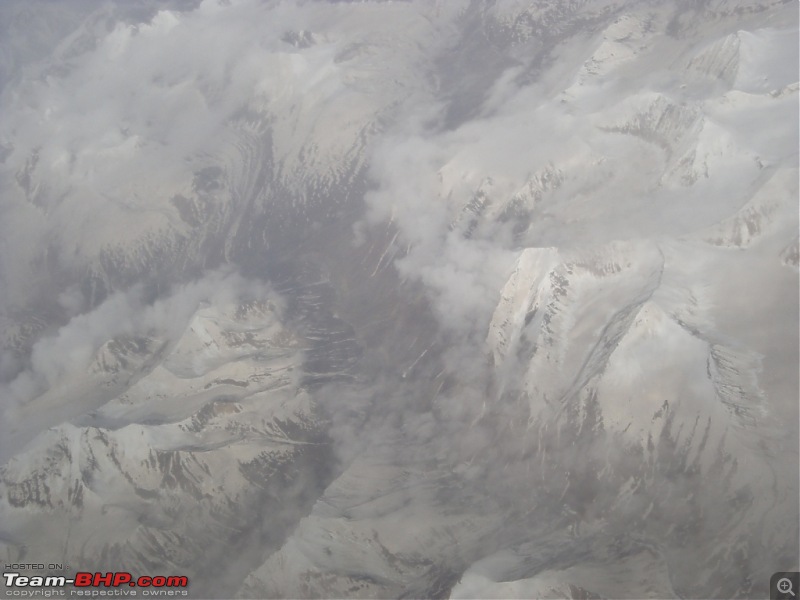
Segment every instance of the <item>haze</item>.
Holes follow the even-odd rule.
[[[766,597],[772,572],[799,570],[798,454],[798,4],[771,0],[645,1],[251,1],[8,1],[0,5],[0,547],[5,563],[62,563],[66,569],[189,576],[192,598],[675,598]]]

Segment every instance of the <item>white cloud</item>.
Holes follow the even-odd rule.
[[[69,322],[50,335],[45,335],[34,344],[29,361],[29,367],[8,384],[0,388],[0,392],[9,404],[25,403],[33,397],[65,382],[68,378],[85,374],[87,368],[101,345],[119,335],[149,335],[170,339],[178,337],[191,316],[202,303],[220,306],[232,303],[244,296],[263,297],[270,293],[267,285],[245,279],[229,269],[209,272],[202,279],[178,286],[168,295],[151,303],[146,302],[142,286],[137,285],[126,291],[113,293],[102,304],[90,311],[73,316]],[[66,301],[75,304],[78,300],[74,292],[65,295]]]

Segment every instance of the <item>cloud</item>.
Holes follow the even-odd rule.
[[[102,256],[157,244],[165,237],[187,237],[187,228],[168,201],[176,195],[192,197],[195,173],[210,164],[221,166],[232,180],[238,177],[248,134],[231,126],[231,119],[247,110],[287,113],[290,107],[341,93],[339,70],[333,60],[338,43],[320,37],[311,48],[299,48],[284,40],[287,31],[322,28],[326,17],[337,16],[336,8],[323,5],[313,10],[294,3],[271,4],[251,1],[228,3],[206,0],[193,11],[159,10],[143,22],[119,17],[126,10],[112,5],[101,5],[46,61],[32,61],[17,75],[21,80],[1,97],[4,118],[0,124],[0,190],[0,238],[7,247],[0,255],[0,277],[3,308],[25,305],[29,294],[58,294],[43,281],[29,277],[30,267],[76,272],[97,264]],[[227,216],[225,202],[235,203],[230,195],[246,196],[247,190],[233,185],[220,193],[212,209]],[[268,138],[262,142],[265,164],[270,150]],[[40,18],[47,23],[49,10]]]
[[[264,284],[244,279],[229,269],[208,272],[202,279],[177,286],[170,294],[151,303],[147,302],[143,286],[137,284],[127,291],[114,293],[95,309],[75,316],[55,333],[39,340],[33,347],[30,360],[31,365],[25,378],[38,382],[45,389],[52,387],[68,374],[83,372],[100,346],[117,335],[158,335],[173,339],[180,335],[188,320],[203,302],[218,306],[232,303],[245,296],[265,296],[270,289]],[[14,380],[9,387],[13,396],[23,401],[27,399],[12,392],[20,385]]]
[[[514,254],[507,247],[508,237],[501,227],[480,233],[476,238],[466,239],[461,231],[451,230],[459,203],[469,191],[466,187],[445,198],[442,192],[441,171],[458,142],[448,139],[410,134],[405,137],[393,133],[379,144],[372,155],[369,173],[378,186],[366,195],[368,223],[375,224],[383,220],[391,221],[400,231],[399,245],[407,251],[394,263],[401,275],[422,282],[431,291],[437,312],[443,325],[452,332],[472,332],[484,325],[496,301],[497,293],[513,262]]]
[[[0,398],[4,399],[0,410],[4,413],[2,438],[10,437],[9,431],[20,425],[16,412],[51,390],[68,389],[72,379],[86,377],[87,370],[102,345],[120,335],[145,336],[174,341],[181,335],[189,320],[199,307],[204,304],[221,307],[244,300],[275,295],[268,285],[255,280],[246,280],[230,268],[208,272],[200,279],[176,286],[167,294],[155,300],[149,299],[144,286],[138,284],[125,291],[113,293],[101,304],[92,310],[75,315],[64,325],[51,334],[42,336],[34,344],[25,368],[9,382],[0,386]],[[76,415],[84,412],[79,403],[93,399],[80,397],[71,401],[77,404],[69,410]],[[68,294],[68,302],[74,305],[81,303],[75,291]],[[47,406],[40,406],[39,410],[46,418]]]

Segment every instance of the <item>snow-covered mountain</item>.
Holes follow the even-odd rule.
[[[102,3],[8,2],[0,10],[0,337],[0,549],[7,563],[63,563],[72,569],[188,575],[194,597],[708,598],[765,596],[772,572],[798,569],[798,363],[798,8],[781,1],[648,2],[644,1],[346,2],[216,1]]]

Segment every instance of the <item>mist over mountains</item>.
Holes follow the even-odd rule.
[[[6,562],[62,563],[74,570],[188,575],[193,597],[709,598],[766,596],[772,572],[799,569],[798,368],[798,6],[778,1],[497,0],[492,2],[42,1],[0,5],[0,550]]]

